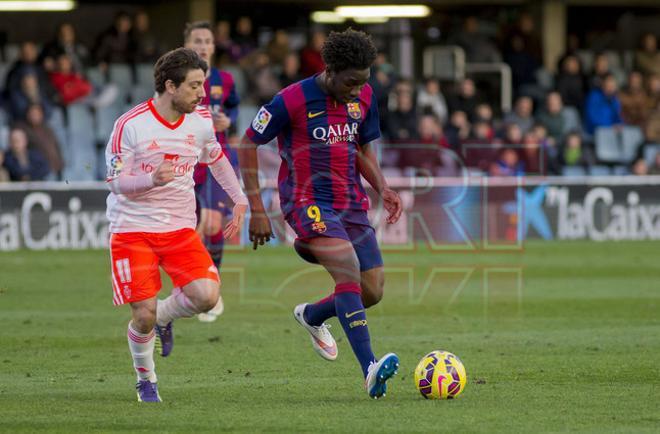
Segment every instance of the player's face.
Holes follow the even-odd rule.
[[[342,104],[350,102],[358,98],[362,89],[367,82],[370,76],[370,68],[361,70],[355,69],[350,69],[335,73],[336,72],[328,71],[329,81],[329,91],[336,100]]]
[[[185,43],[185,47],[194,50],[210,67],[210,60],[214,53],[215,47],[213,35],[211,31],[207,29],[196,29],[192,30],[188,39]]]
[[[205,76],[202,69],[189,70],[185,79],[173,93],[172,103],[175,109],[181,113],[192,113],[205,96],[204,84]]]

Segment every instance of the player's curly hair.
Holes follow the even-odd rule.
[[[196,52],[191,49],[185,48],[179,48],[168,52],[161,56],[156,63],[154,70],[155,87],[157,94],[162,94],[165,90],[167,81],[171,80],[177,88],[184,80],[189,70],[202,69],[205,75],[209,66],[206,63]]]
[[[366,33],[349,28],[342,32],[331,32],[323,45],[321,52],[322,58],[330,71],[339,72],[349,69],[365,69],[371,67],[377,55],[377,49],[373,42],[372,38]]]

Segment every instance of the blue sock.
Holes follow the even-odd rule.
[[[328,319],[336,315],[336,310],[335,305],[334,294],[331,295],[313,304],[308,304],[303,314],[305,321],[312,326],[319,326]]]
[[[337,316],[346,334],[354,353],[360,364],[364,375],[366,377],[369,365],[376,360],[372,351],[366,317],[366,313],[361,299],[359,283],[350,282],[348,283],[338,284],[335,289],[335,304]]]

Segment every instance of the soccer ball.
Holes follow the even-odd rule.
[[[415,386],[425,399],[452,399],[458,396],[464,389],[467,382],[467,378],[465,368],[459,358],[450,352],[440,350],[436,350],[429,353],[422,358],[415,369],[414,376]]]

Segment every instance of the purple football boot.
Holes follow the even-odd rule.
[[[138,402],[162,402],[158,392],[157,383],[153,383],[147,380],[140,380],[136,385],[138,400]]]
[[[156,342],[155,344],[162,357],[167,357],[171,352],[173,348],[173,324],[171,321],[164,326],[159,326],[157,323],[155,327],[156,335]]]

